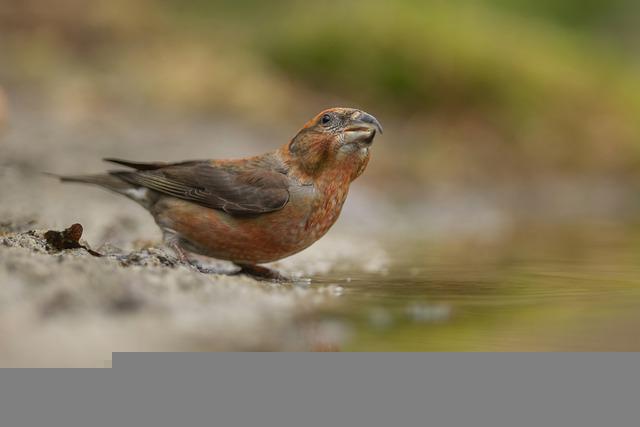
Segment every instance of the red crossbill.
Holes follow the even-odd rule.
[[[172,163],[142,163],[113,159],[104,159],[134,169],[111,171],[105,174],[60,177],[64,181],[96,184],[133,199],[149,211],[162,231],[166,243],[175,250],[182,260],[186,260],[185,251],[231,261],[239,266],[244,273],[274,277],[278,274],[257,265],[281,259],[305,249],[325,234],[338,218],[352,181],[362,174],[370,158],[370,147],[377,132],[382,132],[382,127],[376,118],[365,112],[351,108],[332,108],[322,112],[306,123],[290,142],[271,152],[254,157],[231,160],[201,160]]]

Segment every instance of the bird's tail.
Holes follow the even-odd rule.
[[[149,192],[146,188],[133,185],[121,179],[114,175],[110,174],[74,175],[69,176],[46,173],[46,175],[60,179],[61,182],[91,184],[99,186],[109,190],[123,195],[147,207],[151,201]]]
[[[45,174],[57,178],[62,182],[81,183],[98,185],[114,191],[122,191],[131,188],[131,185],[120,179],[112,175],[108,174],[77,175],[68,176],[51,174],[47,173]]]

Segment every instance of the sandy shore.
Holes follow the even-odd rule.
[[[322,287],[270,284],[244,277],[202,273],[178,263],[171,253],[152,247],[128,253],[114,251],[103,257],[94,257],[83,249],[57,251],[50,248],[42,237],[42,231],[0,233],[0,343],[0,366],[93,366],[108,365],[112,351],[205,351],[228,350],[313,350],[318,343],[314,343],[304,317],[320,305],[330,303],[331,293]]]

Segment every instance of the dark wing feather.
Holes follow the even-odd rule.
[[[202,161],[186,161],[178,163],[158,162],[137,162],[120,159],[112,158],[103,158],[103,161],[109,162],[117,164],[138,170],[155,170],[163,168],[172,165],[183,165],[187,164],[198,163]]]
[[[220,209],[232,215],[252,215],[270,212],[283,208],[289,200],[288,179],[284,174],[270,169],[264,165],[253,165],[245,168],[230,164],[217,164],[206,161],[194,161],[165,165],[154,164],[154,168],[141,168],[142,164],[120,161],[118,163],[138,168],[138,171],[113,171],[109,173],[131,184],[148,188],[167,195],[191,201],[210,208]]]

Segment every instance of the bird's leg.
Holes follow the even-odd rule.
[[[182,264],[188,265],[199,269],[195,261],[191,260],[188,255],[186,251],[180,245],[179,240],[175,233],[165,230],[164,231],[164,241],[167,246],[172,249],[180,262]]]
[[[183,264],[191,267],[197,271],[201,273],[208,274],[224,274],[214,269],[203,267],[197,260],[190,258],[186,251],[177,243],[169,243],[169,246],[173,249],[176,254],[179,261]]]
[[[259,280],[264,280],[278,282],[285,282],[291,279],[281,274],[277,271],[269,268],[253,264],[237,264],[241,269],[235,274],[242,274],[250,276]]]
[[[173,250],[177,257],[179,261],[183,264],[190,265],[194,265],[192,260],[189,257],[184,249],[176,242],[170,242],[169,247]]]

